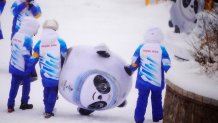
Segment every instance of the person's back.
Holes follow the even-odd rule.
[[[36,34],[39,27],[39,24],[36,22],[34,21],[33,23],[31,17],[27,17],[22,21],[23,25],[21,25],[21,28],[15,35],[12,39],[11,44],[11,57],[10,61],[9,72],[13,74],[24,76],[27,74],[25,70],[26,70],[26,65],[29,60],[30,57],[32,52],[32,44],[33,46],[32,36],[34,36]]]
[[[163,39],[163,35],[160,29],[156,27],[149,29],[146,34],[144,43],[139,46],[136,50],[134,54],[132,59],[132,63],[129,67],[125,67],[125,69],[129,75],[132,75],[132,72],[136,70],[138,67],[138,73],[136,83],[136,87],[138,90],[138,96],[137,103],[134,116],[135,120],[136,123],[143,123],[144,121],[144,117],[146,110],[149,93],[151,92],[152,109],[153,121],[157,122],[163,118],[162,103],[162,90],[164,87],[164,72],[167,72],[170,67],[170,59],[168,54],[165,48],[161,43]]]
[[[14,17],[12,27],[12,31],[11,38],[13,37],[16,32],[20,29],[21,22],[24,17],[29,16],[36,18],[39,18],[41,15],[41,9],[37,3],[36,4],[35,0],[17,0],[12,4],[11,11]]]
[[[45,118],[49,118],[54,115],[53,111],[56,101],[58,90],[58,85],[60,74],[61,68],[61,64],[65,58],[66,57],[67,49],[66,45],[64,41],[60,39],[56,31],[58,28],[58,23],[54,20],[48,20],[44,23],[43,27],[43,31],[40,38],[40,41],[38,41],[34,48],[34,52],[31,59],[32,64],[35,65],[39,59],[40,71],[42,79],[42,83],[44,88],[43,95],[44,93],[44,99],[43,99],[45,107],[45,111],[44,116]]]
[[[20,30],[15,35],[12,39],[11,44],[11,56],[10,60],[9,71],[12,75],[11,84],[8,101],[8,112],[10,113],[14,111],[15,101],[16,96],[21,82],[23,83],[23,87],[22,94],[20,109],[24,110],[33,108],[33,104],[28,104],[30,89],[30,73],[28,70],[28,63],[31,56],[32,48],[33,43],[32,38],[37,32],[39,27],[39,23],[34,18],[30,17],[25,17],[22,21]]]
[[[46,81],[53,81],[52,83],[48,82],[43,82],[43,85],[46,86],[50,86],[57,85],[59,79],[61,68],[61,61],[63,56],[64,56],[63,52],[66,52],[66,45],[64,41],[58,37],[58,35],[55,30],[49,29],[44,29],[41,36],[40,40],[36,45],[33,52],[38,53],[39,57],[40,71],[42,78],[43,79]]]

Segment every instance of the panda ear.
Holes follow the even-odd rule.
[[[70,54],[73,48],[71,47],[69,48],[68,48],[67,52],[67,56]]]
[[[66,61],[67,60],[70,53],[72,52],[73,48],[74,47],[71,47],[67,49],[67,54],[65,60]]]
[[[110,56],[110,52],[108,48],[105,44],[101,44],[95,47],[95,49],[97,54],[101,57],[105,58],[109,58]]]

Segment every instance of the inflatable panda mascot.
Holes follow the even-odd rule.
[[[130,76],[127,73],[124,68],[125,63],[115,54],[109,51],[105,45],[100,45],[96,47],[84,46],[77,46],[69,49],[67,57],[63,65],[62,71],[60,76],[59,85],[59,91],[64,98],[70,102],[78,106],[78,112],[82,115],[88,115],[97,110],[104,110],[116,107],[123,107],[126,103],[126,98],[131,88],[132,84]]]
[[[173,0],[174,2],[170,10],[170,18],[171,18],[169,22],[169,26],[171,27],[175,27],[175,31],[173,32],[177,33],[184,32],[188,34],[190,33],[196,24],[197,23],[196,14],[204,9],[204,0]]]

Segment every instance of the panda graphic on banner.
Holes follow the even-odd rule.
[[[132,83],[131,78],[126,72],[124,68],[125,64],[123,60],[121,59],[115,54],[109,51],[105,45],[101,45],[96,47],[88,46],[75,46],[68,50],[68,54],[62,69],[59,82],[59,91],[63,97],[72,103],[78,106],[78,110],[81,115],[88,115],[97,110],[105,110],[116,107],[122,107],[126,104],[125,100],[131,88]]]
[[[195,26],[197,22],[197,20],[196,15],[201,11],[204,9],[204,0],[174,0],[174,2],[170,10],[170,15],[169,26],[175,28],[174,32],[177,33],[181,33],[183,32],[188,34],[191,33],[191,32]]]

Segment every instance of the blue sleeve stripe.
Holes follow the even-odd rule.
[[[33,50],[35,53],[39,54],[40,52],[40,47],[39,49],[41,42],[42,41],[38,41],[35,46]]]
[[[0,4],[0,16],[4,8],[6,1],[1,1]]]
[[[24,43],[24,47],[29,51],[32,52],[32,48],[33,42],[31,38],[29,37],[25,37],[24,41],[25,39]]]
[[[34,5],[31,9],[31,11],[34,17],[41,15],[41,9],[38,5],[36,6]]]
[[[11,7],[13,15],[16,16],[19,14],[20,14],[20,13],[26,6],[25,2],[22,3],[18,5],[18,3],[16,2],[14,3],[13,3],[12,7]]]
[[[67,52],[67,47],[65,41],[61,39],[58,39],[58,40],[60,44],[61,50],[60,48],[61,52],[60,50],[61,54],[66,54]]]
[[[161,46],[162,52],[162,62],[164,71],[167,72],[169,69],[171,65],[171,61],[169,55],[164,46]]]

